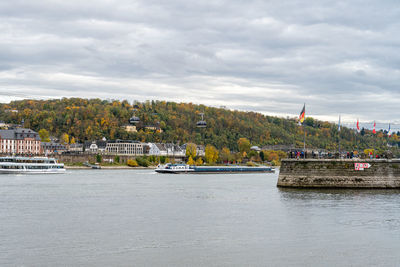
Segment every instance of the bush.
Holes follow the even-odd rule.
[[[136,160],[138,164],[139,165],[144,167],[148,167],[150,165],[149,161],[145,158],[141,157],[137,157]]]
[[[255,163],[251,161],[249,161],[245,164],[248,166],[253,167],[255,166]]]
[[[137,161],[133,159],[129,159],[127,162],[127,165],[131,167],[138,167],[139,166]]]
[[[116,163],[120,163],[120,157],[119,156],[115,156],[114,159],[115,164]]]
[[[152,155],[150,156],[149,157],[149,161],[153,163],[156,162],[157,162],[157,160],[156,156]]]
[[[99,154],[97,154],[96,157],[96,161],[97,163],[101,163],[102,161],[102,156]]]
[[[280,166],[280,161],[278,160],[273,160],[271,163],[272,166]]]
[[[160,163],[163,164],[166,162],[166,156],[160,156]]]

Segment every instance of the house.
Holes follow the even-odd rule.
[[[10,124],[8,124],[2,121],[0,121],[0,128],[3,129],[8,129],[12,127],[12,125]]]
[[[198,156],[205,156],[205,146],[203,145],[197,145],[196,154]]]
[[[161,133],[163,132],[161,128],[159,126],[151,125],[146,125],[148,126],[144,126],[144,129],[148,131],[152,131],[156,132]]]
[[[257,146],[252,146],[250,149],[250,150],[257,151],[257,152],[262,151],[260,150],[262,149]]]
[[[125,125],[121,127],[127,132],[137,132],[137,130],[136,126],[132,125]]]
[[[85,149],[86,152],[93,153],[98,153],[105,152],[106,144],[107,146],[107,141],[103,140],[99,140],[95,141],[85,141],[84,145]]]
[[[76,143],[74,144],[70,144],[69,149],[70,152],[74,152],[79,153],[84,151],[84,145],[81,143]]]
[[[47,154],[48,153],[52,154],[56,153],[60,153],[66,151],[67,151],[67,149],[65,145],[59,143],[53,142],[43,142],[41,143],[42,151]]]
[[[167,156],[168,152],[166,147],[165,144],[161,143],[157,143],[154,145],[156,145],[159,151],[159,155],[162,156]]]
[[[41,140],[38,133],[30,129],[24,128],[16,128],[14,129],[0,130],[0,153],[30,154],[37,155],[42,153],[41,146]]]
[[[149,147],[147,154],[149,155],[160,156],[161,154],[160,148],[154,143],[147,143],[148,149]]]
[[[165,146],[167,151],[167,155],[172,156],[181,157],[186,155],[186,150],[184,150],[179,146],[176,144],[170,143],[165,144],[163,145]]]
[[[4,112],[11,113],[18,113],[19,111],[15,109],[7,109],[3,111],[6,111]]]

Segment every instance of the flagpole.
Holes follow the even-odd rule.
[[[359,150],[358,148],[357,137],[357,132],[356,130],[355,139],[355,147],[357,152],[357,156],[359,153],[358,149]],[[354,152],[353,150],[353,154],[354,156]]]
[[[305,121],[305,102],[304,105],[304,118],[303,129],[304,133],[303,146],[303,150],[304,152],[303,159],[307,158],[306,157],[306,136]]]
[[[341,158],[341,154],[339,153],[341,153],[340,148],[340,139],[341,123],[340,116],[339,114],[339,118],[338,133],[338,147],[339,159]]]
[[[305,152],[306,146],[305,142],[306,138],[305,123],[305,102],[303,108],[301,111],[299,117],[299,125],[302,125],[303,127],[304,136],[303,143],[303,159],[307,158],[305,156],[306,150]]]
[[[305,160],[306,156],[305,158],[306,152],[306,142],[305,144],[306,140],[306,133],[305,128],[305,124],[304,122],[303,127],[304,134],[303,145],[304,157],[303,157]]]
[[[373,148],[373,159],[375,159],[375,151],[376,141],[375,134],[373,134],[373,142],[374,140],[373,145],[374,143]]]
[[[376,136],[376,131],[375,126],[376,128],[376,122],[374,121],[373,136],[373,159],[375,159],[375,151],[376,141],[375,134]]]
[[[355,147],[357,151],[357,156],[359,156],[359,151],[358,147],[357,138],[359,123],[359,119],[357,119],[356,127],[355,142]]]

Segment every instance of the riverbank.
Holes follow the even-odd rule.
[[[143,167],[138,167],[120,166],[100,166],[102,170],[103,169],[113,170],[118,169],[130,169],[134,170],[149,169],[153,169],[157,168],[155,166]],[[71,170],[75,169],[80,170],[84,169],[87,170],[92,170],[92,168],[91,167],[81,166],[72,166],[64,165],[65,169]]]

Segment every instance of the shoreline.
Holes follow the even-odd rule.
[[[120,166],[99,166],[101,167],[100,170],[103,169],[115,170],[116,169],[124,169],[141,170],[147,169],[151,170],[156,168],[155,166],[147,167],[138,167]],[[94,170],[90,167],[82,166],[70,166],[64,165],[64,168],[68,170]]]

